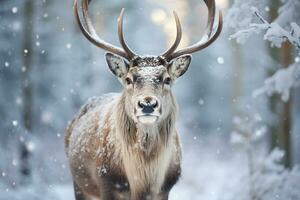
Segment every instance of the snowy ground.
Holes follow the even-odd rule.
[[[224,145],[224,140],[218,141],[218,137],[206,138],[207,139],[194,138],[190,135],[183,140],[184,155],[183,160],[183,174],[179,183],[171,190],[170,200],[200,200],[202,199],[209,200],[230,199],[230,195],[226,198],[226,191],[232,191],[232,187],[241,179],[241,174],[245,169],[243,159],[243,154],[240,156],[231,149],[230,145]],[[69,181],[57,184],[43,184],[42,181],[35,181],[38,183],[29,186],[16,189],[5,187],[1,187],[1,178],[0,181],[0,200],[59,200],[74,199],[73,192],[73,188]],[[68,169],[66,169],[64,173],[68,173]],[[182,135],[182,138],[186,136]]]
[[[192,140],[185,140],[183,146],[184,146],[183,169],[182,177],[180,181],[173,189],[170,196],[170,200],[211,200],[230,199],[232,194],[226,195],[229,191],[234,191],[233,188],[239,180],[240,181],[244,173],[246,168],[243,161],[243,156],[232,152],[231,147],[227,145],[224,145],[224,142],[214,140],[218,138],[211,139],[199,140],[197,137]]]

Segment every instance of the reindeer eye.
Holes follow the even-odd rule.
[[[169,85],[170,85],[171,81],[171,78],[167,77],[164,81],[164,84]]]
[[[127,85],[129,85],[133,83],[131,79],[127,77],[125,80]]]

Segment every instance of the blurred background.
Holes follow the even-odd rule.
[[[300,43],[300,0],[216,0],[218,8],[222,10],[225,17],[225,26],[219,39],[208,48],[193,55],[193,60],[188,72],[178,80],[173,89],[179,104],[180,112],[177,125],[183,145],[183,174],[181,180],[173,189],[170,196],[170,200],[220,200],[299,200],[300,164],[300,91],[297,87],[300,83],[300,59],[299,55]],[[110,92],[120,92],[122,88],[118,81],[110,72],[105,62],[103,50],[97,48],[88,42],[81,33],[74,19],[71,0],[0,0],[0,200],[50,200],[74,199],[70,174],[63,146],[64,131],[68,121],[73,117],[88,98]],[[177,10],[183,25],[183,36],[181,47],[197,42],[204,36],[207,17],[207,8],[201,0],[93,0],[90,12],[99,35],[107,41],[118,45],[117,30],[117,18],[122,7],[126,8],[125,17],[125,34],[128,42],[133,49],[141,54],[160,54],[173,42],[176,33],[172,10]]]

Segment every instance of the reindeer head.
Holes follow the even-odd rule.
[[[128,46],[125,41],[123,33],[123,21],[124,9],[122,9],[118,22],[118,34],[120,43],[122,48],[115,46],[104,41],[97,35],[90,18],[88,14],[88,6],[91,0],[82,0],[80,6],[77,5],[77,0],[75,0],[74,12],[81,30],[88,40],[97,46],[107,51],[106,58],[108,65],[113,74],[118,78],[124,87],[125,98],[125,104],[127,113],[135,121],[144,124],[152,124],[166,118],[172,110],[172,105],[174,105],[173,98],[171,91],[171,87],[175,80],[186,72],[191,62],[191,54],[205,48],[214,42],[222,31],[222,12],[219,13],[219,23],[216,31],[212,36],[216,8],[214,0],[204,0],[209,10],[209,14],[207,26],[209,39],[203,43],[200,41],[192,46],[177,50],[179,44],[182,36],[182,32],[180,22],[178,16],[174,10],[174,14],[177,30],[177,35],[175,41],[169,49],[159,56],[141,56],[132,51]]]

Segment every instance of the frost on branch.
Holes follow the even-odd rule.
[[[283,42],[288,41],[292,44],[297,48],[300,49],[300,27],[294,22],[291,23],[289,29],[291,30],[286,30],[281,27],[278,23],[277,21],[270,23],[266,20],[264,18],[258,11],[257,7],[252,7],[252,9],[253,15],[257,17],[257,19],[262,23],[249,23],[249,26],[245,29],[239,31],[229,37],[230,41],[232,39],[236,39],[238,43],[243,43],[245,42],[247,38],[254,34],[258,34],[264,31],[265,32],[264,37],[264,39],[270,42],[272,46],[276,46],[276,47],[280,48]]]
[[[290,90],[294,87],[298,87],[300,84],[300,63],[298,62],[297,64],[297,62],[285,69],[280,69],[272,76],[266,79],[264,84],[261,88],[256,90],[253,92],[253,96],[256,97],[263,94],[268,94],[266,95],[270,96],[276,93],[281,95],[281,97],[282,101],[286,102],[289,100],[290,94]]]
[[[246,29],[253,20],[254,20],[255,16],[252,14],[251,9],[253,6],[257,6],[259,8],[263,8],[265,0],[235,0],[232,6],[228,12],[225,19],[226,23],[226,27],[227,26],[235,31],[243,29]]]
[[[263,24],[250,24],[249,28],[242,30],[239,31],[229,37],[229,40],[236,39],[237,42],[241,44],[244,44],[247,40],[248,38],[254,34],[258,34],[263,31],[267,29],[268,27],[267,25]]]
[[[257,199],[267,200],[278,199],[295,199],[295,200],[300,198],[300,191],[292,188],[296,188],[300,180],[300,170],[296,167],[291,170],[287,169],[280,163],[284,155],[283,151],[277,148],[275,148],[266,158],[264,161],[255,166],[253,175],[252,176],[252,180],[254,195]]]
[[[300,48],[300,28],[295,22],[291,23],[290,28],[292,30],[288,31],[286,30],[281,27],[277,22],[272,22],[274,23],[269,24],[266,30],[266,32],[264,36],[264,39],[270,42],[272,46],[278,47],[279,48],[281,47],[283,42],[289,41],[292,44],[299,50]]]
[[[235,116],[233,119],[233,123],[235,128],[233,132],[231,134],[231,143],[237,145],[243,145],[248,146],[255,142],[259,140],[266,134],[267,130],[266,126],[262,124],[262,120],[261,116],[257,113],[252,113],[249,109],[248,111],[244,113],[248,113],[240,116]]]

